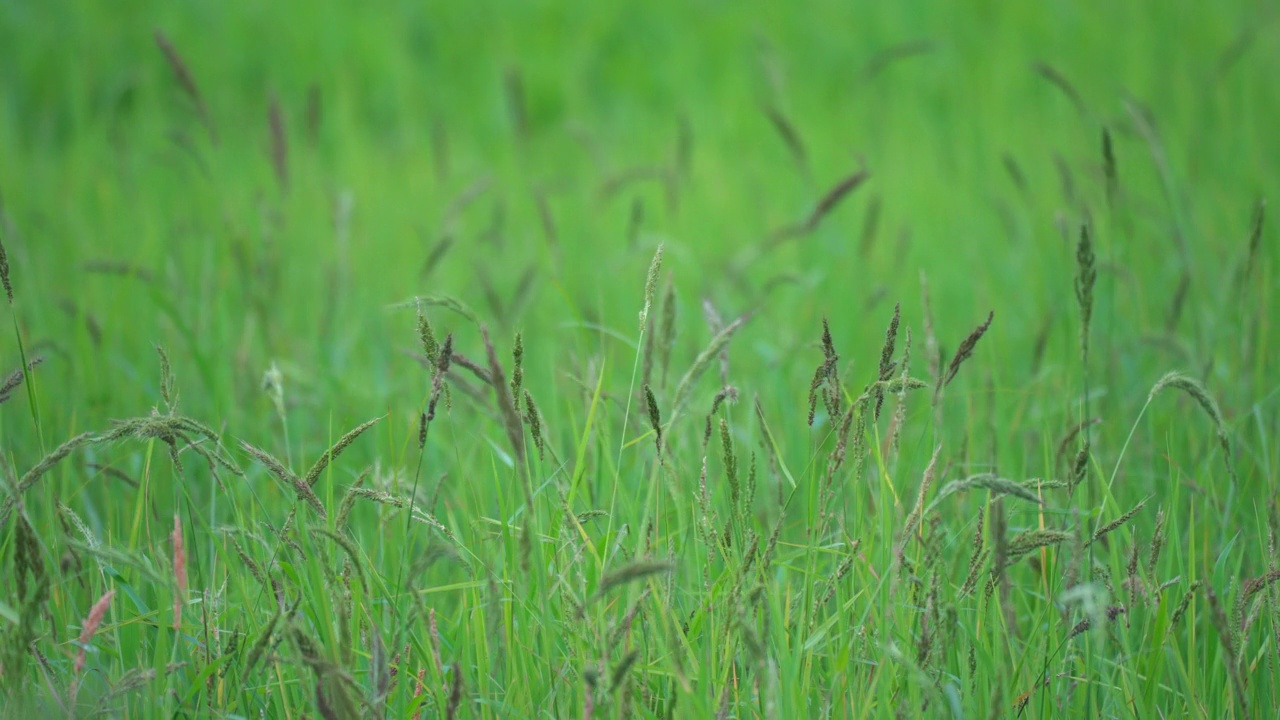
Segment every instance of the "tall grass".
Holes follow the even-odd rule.
[[[1280,152],[1266,122],[1280,109],[1263,16],[1225,14],[1188,26],[1176,5],[1133,18],[1105,3],[1085,4],[1070,33],[1044,8],[1009,6],[974,15],[905,5],[849,10],[832,2],[796,15],[751,2],[704,11],[660,3],[559,14],[531,6],[401,8],[402,16],[318,13],[294,3],[225,13],[144,4],[136,15],[38,4],[0,17],[9,63],[0,116],[0,268],[15,340],[0,349],[0,694],[0,717],[844,717],[1261,717],[1280,700],[1276,343],[1272,317],[1280,292],[1261,200],[1280,189],[1256,158]]]

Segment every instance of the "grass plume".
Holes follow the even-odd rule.
[[[900,321],[900,304],[895,304],[893,315],[886,332],[880,358],[878,379],[883,382],[888,382],[892,377],[897,364],[893,360]],[[884,392],[881,388],[876,390],[874,417],[878,422],[884,399]]]
[[[639,326],[642,333],[646,330],[650,310],[655,296],[663,258],[664,245],[659,243],[647,272],[644,290],[644,303],[639,315]]]
[[[180,514],[174,513],[174,527],[170,537],[173,549],[173,569],[176,590],[173,603],[173,629],[178,630],[181,626],[182,609],[186,599],[188,578],[187,573],[187,563]]]
[[[1240,273],[1240,283],[1243,288],[1252,274],[1257,261],[1262,242],[1266,205],[1265,199],[1259,198],[1255,206],[1248,243],[1248,248],[1245,262]]]
[[[1009,495],[1039,505],[1041,501],[1038,495],[1026,485],[988,473],[984,473],[952,481],[943,486],[930,504],[926,510],[926,514],[935,509],[942,500],[951,495],[977,489],[984,489],[990,491],[993,496]]]
[[[106,615],[116,590],[109,590],[100,597],[95,603],[81,625],[81,631],[78,641],[79,649],[74,666],[74,672],[76,676],[80,676],[86,663],[89,644],[92,640]]]
[[[988,330],[995,314],[992,310],[984,322],[976,327],[960,344],[947,369],[944,379],[940,383],[941,388],[949,385],[958,373],[963,363],[971,356],[978,342]]]
[[[823,398],[831,423],[840,415],[840,395],[842,391],[838,375],[838,364],[839,356],[834,347],[828,320],[823,317],[823,333],[821,342],[824,358],[817,368],[810,386],[808,400],[809,404],[808,423],[811,427],[814,423],[819,395]]]
[[[0,286],[2,286],[10,305],[14,304],[14,294],[10,274],[10,266],[6,249],[5,248],[2,235],[0,238]]]
[[[1102,147],[1103,169],[1106,186],[1106,193],[1108,208],[1114,212],[1118,195],[1118,171],[1112,136],[1108,128],[1104,127],[1102,131]]]
[[[525,409],[524,420],[528,425],[531,437],[540,457],[545,456],[546,440],[544,436],[543,425],[538,408],[530,392],[526,389],[524,393],[524,405]]]
[[[1052,66],[1041,61],[1035,63],[1033,67],[1036,73],[1060,91],[1072,104],[1082,116],[1087,115],[1087,109],[1081,96],[1072,83],[1062,73]]]
[[[692,365],[682,378],[674,394],[669,412],[668,427],[679,417],[694,385],[729,343],[733,336],[750,318],[750,314],[739,317],[722,329],[695,359]]]
[[[31,489],[43,477],[59,463],[77,449],[97,440],[94,432],[86,432],[72,437],[60,445],[48,454],[19,478],[15,490],[15,496],[6,497],[0,509],[0,527],[4,526],[11,512],[24,493]]]
[[[327,513],[325,507],[313,490],[310,484],[292,472],[280,461],[265,451],[241,440],[241,449],[262,464],[269,472],[286,485],[292,488],[297,496],[315,511],[322,518],[327,518]]]
[[[19,387],[24,381],[29,372],[44,361],[44,356],[36,356],[27,362],[24,367],[19,368],[10,373],[0,385],[0,404],[1,404],[11,399],[13,391]]]
[[[601,579],[593,598],[600,599],[613,590],[624,585],[644,580],[653,576],[674,571],[675,567],[670,560],[639,560],[604,575]]]
[[[661,459],[662,451],[662,428],[660,412],[656,399],[650,386],[646,384],[643,389],[646,402],[647,415],[651,426],[655,434],[655,449]]]
[[[1079,239],[1076,250],[1077,272],[1075,283],[1075,293],[1081,317],[1080,350],[1084,365],[1087,372],[1090,345],[1089,338],[1094,302],[1094,289],[1097,277],[1096,257],[1089,225],[1086,223],[1081,225]]]
[[[157,30],[153,36],[158,47],[163,54],[176,80],[184,93],[194,105],[199,119],[205,128],[213,145],[218,145],[218,134],[214,125],[212,117],[189,66],[164,32]]]
[[[1119,517],[1096,530],[1088,544],[1099,541],[1115,530],[1121,527],[1127,523],[1142,510],[1148,499],[1143,499],[1139,503]]]
[[[1214,589],[1206,585],[1205,589],[1210,608],[1210,618],[1217,632],[1224,656],[1224,664],[1233,689],[1233,693],[1240,708],[1241,716],[1247,720],[1251,717],[1248,705],[1245,679],[1240,672],[1238,651],[1223,608]]]
[[[793,160],[802,173],[808,174],[808,156],[803,142],[796,128],[781,111],[775,105],[765,105],[763,110],[771,125],[786,147]]]
[[[339,455],[367,430],[383,418],[379,417],[365,422],[349,431],[344,435],[317,459],[303,479],[309,487],[314,487],[320,476],[334,458]]]
[[[1219,406],[1216,400],[1198,380],[1179,372],[1174,371],[1166,374],[1153,386],[1148,396],[1148,404],[1162,392],[1168,389],[1178,390],[1192,398],[1210,419],[1213,424],[1215,433],[1222,450],[1227,471],[1233,483],[1237,480],[1236,473],[1232,457],[1230,441],[1226,428],[1226,424]]]

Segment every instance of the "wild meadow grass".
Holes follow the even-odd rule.
[[[1277,15],[1267,7],[1166,4],[1139,15],[1109,3],[961,11],[924,2],[876,7],[658,4],[569,8],[523,3],[404,7],[396,14],[275,5],[136,4],[117,9],[31,4],[0,7],[0,268],[7,325],[0,352],[0,717],[536,718],[1271,717],[1280,698],[1280,383],[1275,326],[1280,284],[1265,199],[1278,193]]]

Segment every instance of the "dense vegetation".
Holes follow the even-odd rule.
[[[10,3],[0,7],[0,259],[5,291],[0,357],[0,716],[223,717],[1267,717],[1280,700],[1280,510],[1276,504],[1280,427],[1280,274],[1264,201],[1279,191],[1280,44],[1274,4],[1196,3],[878,4],[662,3],[626,6],[513,3],[404,4],[386,12],[298,3]]]

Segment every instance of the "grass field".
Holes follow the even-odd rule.
[[[1280,9],[1274,2],[1034,3],[401,3],[374,11],[353,4],[90,2],[0,2],[0,225],[6,293],[0,327],[0,717],[456,718],[1264,718],[1280,704],[1280,336],[1280,266],[1264,203],[1280,196]]]

